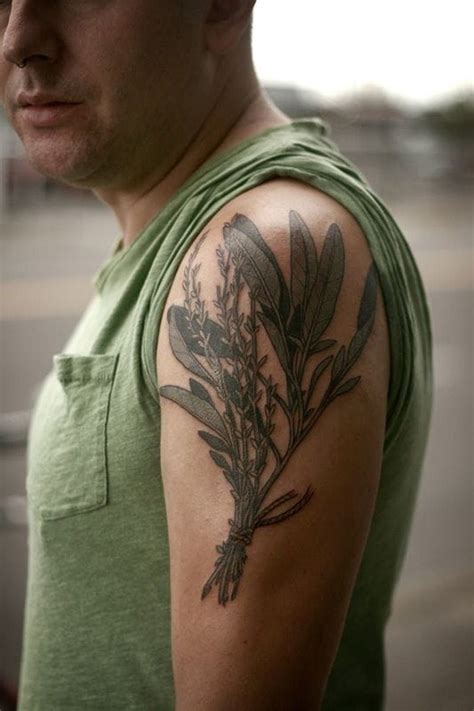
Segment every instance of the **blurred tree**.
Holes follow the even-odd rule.
[[[466,90],[452,96],[450,99],[436,106],[430,107],[423,111],[419,116],[419,121],[443,138],[455,141],[463,141],[474,136],[474,91],[470,90]]]

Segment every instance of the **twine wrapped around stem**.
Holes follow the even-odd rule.
[[[229,534],[228,540],[234,542],[239,543],[245,546],[249,545],[251,542],[254,530],[253,528],[249,527],[239,527],[232,523]]]

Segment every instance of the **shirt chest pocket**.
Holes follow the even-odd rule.
[[[38,401],[30,430],[27,485],[28,500],[31,507],[36,510],[43,519],[57,519],[97,509],[106,505],[108,497],[108,480],[106,438],[111,396],[118,354],[84,355],[57,354],[53,358],[54,368]]]

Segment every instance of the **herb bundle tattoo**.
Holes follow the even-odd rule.
[[[210,455],[230,485],[235,508],[227,539],[215,547],[218,553],[213,572],[203,586],[201,600],[206,597],[214,585],[218,586],[218,602],[222,605],[235,598],[247,558],[246,551],[257,528],[279,523],[298,513],[311,499],[313,492],[310,487],[301,496],[293,489],[267,503],[272,487],[281,475],[294,452],[328,406],[334,399],[351,391],[360,380],[360,376],[345,378],[363,351],[374,322],[378,279],[373,261],[367,273],[354,334],[348,348],[342,344],[335,355],[326,355],[315,365],[314,356],[338,345],[336,340],[322,338],[334,315],[344,272],[344,245],[339,227],[334,222],[329,228],[319,257],[309,229],[296,211],[290,211],[290,284],[286,283],[277,260],[253,222],[239,213],[223,227],[224,246],[215,250],[222,282],[216,287],[215,320],[211,318],[202,298],[196,259],[204,235],[191,253],[183,278],[184,306],[172,305],[168,311],[170,345],[177,360],[198,379],[189,378],[190,390],[169,384],[160,388],[160,395],[176,403],[207,427],[197,433],[211,447]],[[264,375],[267,356],[261,353],[261,326],[277,356],[285,384],[275,383],[271,375]],[[277,407],[287,425],[287,444],[283,452],[273,436]],[[312,400],[317,383],[331,364],[329,381],[317,406]],[[245,298],[250,308],[241,309]]]

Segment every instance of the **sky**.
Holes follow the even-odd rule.
[[[416,106],[421,106],[448,96],[459,88],[474,87],[474,56],[472,50],[472,29],[474,25],[474,6],[466,0],[451,0],[447,3],[422,0],[399,0],[395,3],[377,0],[256,0],[253,41],[255,65],[260,79],[266,83],[288,83],[314,90],[329,100],[358,91],[367,85],[378,85],[390,96]]]

